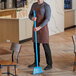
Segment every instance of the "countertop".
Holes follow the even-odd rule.
[[[64,13],[65,12],[76,11],[74,9],[64,9]]]
[[[23,17],[25,18],[0,18],[0,20],[3,19],[8,19],[15,20],[19,20],[30,19],[27,17]]]
[[[24,9],[24,7],[20,7],[22,8],[15,8],[5,9],[1,10],[0,8],[0,12],[10,11],[15,10],[21,11],[19,10]]]
[[[0,12],[9,11],[13,10],[17,10],[17,8],[12,8],[14,9],[8,9],[0,10]]]

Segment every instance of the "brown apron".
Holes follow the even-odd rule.
[[[49,34],[47,25],[46,25],[38,31],[37,32],[37,43],[49,43]],[[45,18],[46,17],[43,17],[40,11],[41,8],[34,8],[34,9],[36,12],[36,16],[37,18],[36,23],[36,27],[40,26],[40,24],[42,24]],[[32,39],[34,43],[35,41],[35,37],[34,26],[33,24],[33,28]]]

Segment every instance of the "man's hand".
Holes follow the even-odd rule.
[[[34,31],[39,31],[41,28],[41,26],[34,28]]]
[[[37,17],[32,17],[32,21],[36,21]]]

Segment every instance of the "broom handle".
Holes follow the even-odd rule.
[[[37,68],[38,66],[38,55],[37,44],[37,32],[35,30],[35,41],[36,53],[36,58]],[[36,17],[35,9],[34,11],[33,9],[34,17]],[[36,21],[34,21],[34,26],[36,29]]]

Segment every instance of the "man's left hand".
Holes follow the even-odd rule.
[[[41,26],[34,28],[34,31],[39,31],[41,28]]]

